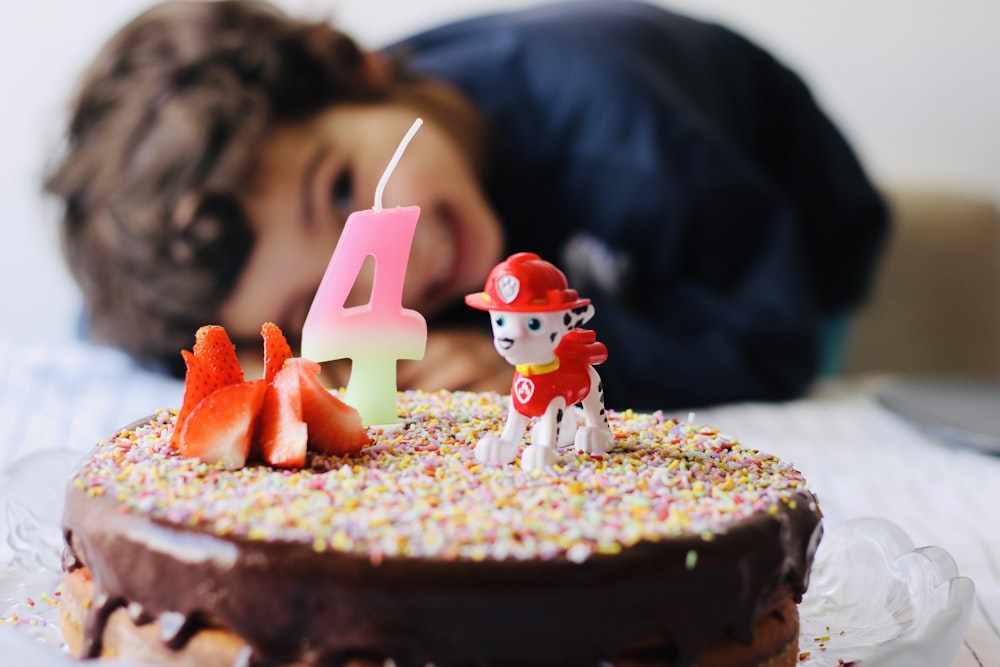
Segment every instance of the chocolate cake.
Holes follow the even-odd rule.
[[[399,666],[524,665],[794,665],[797,658],[798,619],[795,604],[802,596],[822,528],[816,501],[798,470],[711,428],[664,415],[607,411],[616,447],[598,456],[563,449],[556,465],[541,471],[476,461],[475,442],[502,429],[509,399],[494,394],[401,392],[399,429],[370,429],[371,443],[356,455],[309,454],[304,469],[289,470],[254,463],[233,471],[184,456],[169,445],[177,413],[165,410],[102,441],[69,483],[64,521],[66,541],[62,620],[70,650],[81,658],[112,655],[167,664],[204,665],[329,665],[394,663]]]

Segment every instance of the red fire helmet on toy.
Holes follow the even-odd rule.
[[[466,295],[465,300],[466,304],[476,309],[485,310],[523,312],[538,312],[555,311],[580,307],[590,303],[590,299],[580,298],[576,290],[569,289],[566,277],[557,267],[533,253],[523,252],[512,255],[492,269],[486,280],[484,291]]]

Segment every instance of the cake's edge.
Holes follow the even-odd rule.
[[[119,608],[109,616],[103,637],[101,657],[131,660],[174,667],[233,665],[245,664],[249,646],[233,633],[222,629],[206,628],[197,632],[183,648],[175,650],[164,645],[159,637],[163,629],[159,621],[139,625],[131,619],[126,608]],[[797,606],[791,598],[786,598],[763,613],[754,629],[753,644],[744,644],[731,639],[725,639],[714,644],[699,656],[698,667],[792,667],[798,663],[799,620]],[[60,619],[71,655],[79,655],[83,638],[83,619],[88,602],[93,597],[93,584],[85,568],[64,575]],[[677,663],[655,645],[635,644],[614,660],[614,667],[679,667]],[[344,667],[384,667],[385,660],[358,655],[351,659],[334,663]],[[283,667],[310,667],[301,661]]]
[[[161,639],[169,646],[182,646],[193,633],[205,627],[228,628],[249,642],[255,655],[272,662],[302,660],[304,650],[318,663],[338,655],[363,654],[391,657],[401,664],[451,664],[472,658],[505,664],[576,662],[612,658],[636,642],[667,642],[686,655],[695,655],[724,636],[747,642],[760,615],[785,598],[800,601],[823,528],[813,495],[803,489],[799,503],[782,505],[774,515],[760,515],[709,541],[696,536],[635,545],[614,556],[595,554],[581,564],[564,560],[463,562],[398,558],[374,562],[360,555],[312,551],[307,545],[270,543],[215,535],[155,522],[126,510],[111,498],[91,496],[70,484],[64,520],[67,543],[67,572],[86,564],[96,588],[84,622],[82,656],[97,656],[108,615],[124,606],[139,624],[158,619],[168,630]],[[566,628],[578,639],[572,656],[565,656]],[[484,592],[492,599],[488,610],[480,603]]]

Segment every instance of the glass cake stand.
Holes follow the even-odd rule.
[[[801,605],[800,664],[804,667],[837,667],[850,662],[870,667],[901,667],[919,664],[931,667],[947,667],[955,657],[970,620],[975,587],[968,578],[960,577],[952,557],[939,547],[914,548],[912,540],[898,526],[882,519],[858,519],[827,527],[816,558],[808,592]],[[45,667],[73,667],[78,664],[66,658],[58,625],[58,594],[62,541],[60,522],[66,480],[81,458],[79,451],[55,450],[27,456],[0,473],[0,653],[9,664]],[[114,667],[129,667],[119,660]]]

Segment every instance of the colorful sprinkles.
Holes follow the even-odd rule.
[[[37,600],[30,596],[19,600],[0,615],[0,627],[11,626],[19,627],[30,626],[45,628],[53,624],[55,617],[54,607],[58,605],[61,592],[56,590],[51,593],[44,591],[37,595]]]
[[[594,456],[563,450],[558,464],[543,472],[525,472],[517,465],[483,465],[472,455],[478,438],[502,430],[508,399],[493,394],[404,392],[400,396],[404,425],[397,431],[372,430],[373,444],[355,457],[311,456],[306,470],[289,471],[254,465],[232,472],[179,456],[168,444],[176,413],[162,410],[148,423],[104,440],[73,482],[87,494],[115,498],[131,511],[222,535],[269,541],[283,540],[311,544],[316,551],[335,550],[365,554],[374,560],[399,556],[473,560],[559,558],[582,561],[594,554],[612,554],[639,541],[694,535],[710,540],[735,522],[756,514],[777,512],[780,506],[809,501],[802,474],[773,456],[749,448],[707,426],[667,419],[662,413],[608,412],[618,445],[610,454]],[[698,554],[691,552],[686,566],[695,568]]]

